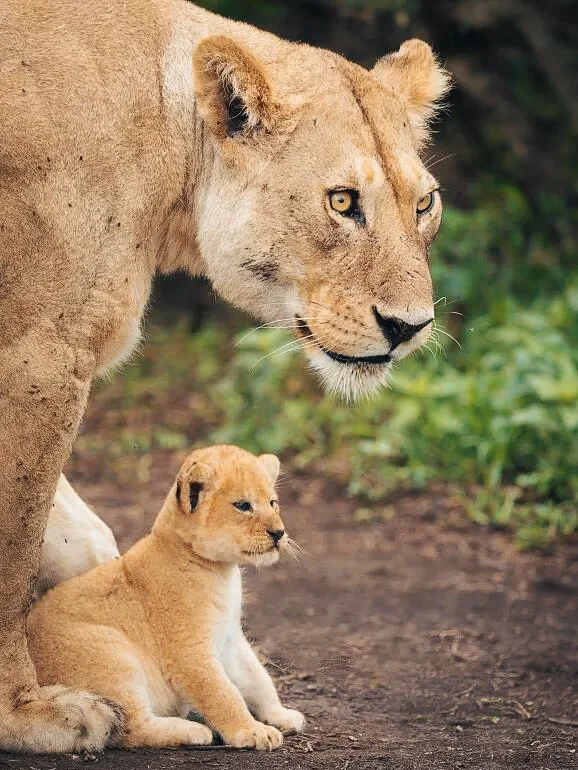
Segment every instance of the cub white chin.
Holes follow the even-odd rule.
[[[264,553],[246,556],[242,563],[245,564],[254,566],[258,568],[271,566],[279,561],[280,555],[278,549],[272,549]]]

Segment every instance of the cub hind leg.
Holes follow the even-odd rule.
[[[206,726],[180,718],[159,716],[154,713],[154,706],[149,691],[147,675],[139,656],[139,652],[125,635],[116,629],[83,623],[77,623],[71,626],[62,626],[59,633],[49,632],[42,622],[37,622],[33,612],[29,626],[30,646],[40,682],[48,684],[58,681],[73,687],[85,688],[119,704],[124,714],[123,731],[119,739],[110,741],[108,745],[162,747],[208,744],[212,742],[212,732]],[[58,619],[52,615],[49,619],[54,626]]]

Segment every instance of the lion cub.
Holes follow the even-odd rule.
[[[281,732],[300,731],[306,721],[300,712],[283,708],[272,681],[242,632],[241,621],[242,587],[239,565],[269,565],[277,562],[281,551],[292,549],[279,513],[275,484],[280,464],[274,455],[255,456],[234,446],[220,446],[192,452],[183,464],[151,531],[123,556],[53,588],[33,607],[28,622],[29,647],[41,685],[60,683],[97,693],[119,703],[126,713],[122,745],[159,747],[211,743],[213,736],[210,727],[184,719],[193,709],[232,746],[274,749],[284,742]]]

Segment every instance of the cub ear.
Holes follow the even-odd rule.
[[[278,109],[271,86],[261,65],[249,50],[228,36],[218,35],[204,38],[197,45],[193,53],[193,72],[198,109],[202,117],[218,138],[230,137],[261,127],[268,131],[272,129]]]
[[[440,106],[439,101],[449,92],[451,85],[451,76],[439,63],[430,46],[422,40],[412,39],[402,44],[399,50],[380,59],[376,64],[372,72],[383,84],[391,88],[406,102],[410,120],[418,145],[422,145],[427,138],[428,123]]]
[[[273,484],[277,481],[280,469],[280,461],[275,455],[271,454],[261,454],[258,458],[261,463],[265,468],[267,473],[271,480]]]
[[[202,493],[206,491],[210,483],[213,473],[212,469],[204,464],[194,461],[184,464],[179,473],[176,483],[176,498],[180,509],[185,513],[190,513],[197,508]]]

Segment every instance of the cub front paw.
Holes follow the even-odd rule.
[[[208,745],[212,743],[213,739],[213,733],[209,728],[202,724],[194,722],[191,722],[189,727],[187,743],[191,745]]]
[[[306,724],[306,720],[303,714],[296,710],[284,708],[283,707],[267,715],[267,722],[280,730],[284,734],[292,734],[302,732]]]
[[[241,730],[231,736],[227,742],[232,746],[238,748],[253,748],[270,751],[281,746],[283,742],[283,736],[275,727],[255,721],[252,727],[247,729]]]

